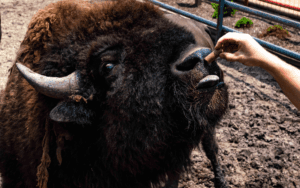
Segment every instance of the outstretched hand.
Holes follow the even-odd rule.
[[[285,94],[296,107],[300,110],[300,70],[293,66],[285,62],[276,56],[272,54],[267,51],[254,40],[249,34],[244,34],[236,33],[230,32],[232,33],[228,33],[219,39],[215,47],[215,50],[222,50],[222,53],[218,56],[225,59],[228,61],[237,61],[245,65],[250,66],[257,66],[263,68],[273,76],[280,86],[282,90]]]
[[[263,63],[266,58],[267,54],[269,54],[269,52],[267,51],[248,34],[244,34],[238,33],[230,32],[225,35],[219,39],[215,47],[216,50],[223,48],[223,52],[221,53],[220,53],[219,57],[227,60],[233,62],[233,61],[237,61],[247,66],[259,66]]]

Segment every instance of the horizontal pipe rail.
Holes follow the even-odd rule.
[[[206,24],[215,28],[217,27],[217,24],[216,23],[211,21],[192,14],[188,12],[178,9],[169,5],[167,5],[158,1],[154,0],[149,0],[153,3],[163,8],[182,15],[192,19]],[[298,60],[300,60],[300,54],[297,53],[281,47],[262,40],[252,36],[259,44],[267,48],[280,53]],[[228,32],[232,32],[243,33],[225,26],[222,26],[223,30],[224,31]],[[300,67],[300,64],[297,66]]]
[[[267,13],[254,9],[240,5],[239,4],[227,1],[226,1],[223,3],[229,7],[245,12],[259,16],[270,20],[284,24],[289,26],[292,27],[300,29],[300,23],[296,21],[288,19],[285,19],[275,15]],[[219,0],[209,0],[207,1],[213,2],[219,4]]]

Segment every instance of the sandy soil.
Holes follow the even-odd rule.
[[[225,82],[229,85],[230,99],[229,110],[219,125],[217,132],[217,139],[219,143],[219,158],[225,173],[226,179],[231,187],[300,187],[300,126],[300,113],[290,102],[282,92],[279,86],[273,78],[265,71],[256,67],[247,67],[236,62],[231,63],[220,59],[218,61],[225,74]],[[2,20],[2,40],[0,46],[0,90],[4,89],[7,80],[8,70],[11,66],[19,46],[24,37],[29,22],[32,16],[40,9],[52,2],[56,2],[57,0],[6,0],[0,2],[0,9]],[[213,187],[213,175],[210,163],[202,150],[195,150],[192,155],[193,164],[191,173],[183,175],[180,183],[180,187],[192,188],[209,187]],[[233,28],[235,22],[244,16],[250,18],[254,24],[250,29],[241,29],[242,31],[256,37],[260,34],[268,27],[279,23],[277,23],[245,13],[238,11],[234,17],[228,17],[224,19],[224,25]],[[211,5],[207,3],[203,3],[197,8],[189,8],[185,6],[193,4],[194,0],[161,0],[163,2],[216,22],[216,20],[211,17],[214,11]],[[262,39],[296,52],[300,53],[300,32],[293,28],[283,26],[283,28],[288,30],[291,36],[288,40],[281,40],[273,36],[267,36]]]

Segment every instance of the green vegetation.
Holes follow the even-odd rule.
[[[236,22],[235,27],[240,27],[241,24],[246,24],[244,25],[248,24],[252,25],[253,23],[249,18],[243,17],[241,19]]]
[[[234,16],[235,12],[239,10],[235,9],[232,9],[231,15]],[[224,14],[227,14],[227,12],[226,10]]]
[[[283,27],[279,25],[273,25],[275,26],[271,26],[266,30],[269,31],[272,29],[276,29],[274,28],[276,27],[282,30],[285,30],[287,33],[288,35],[288,31],[285,29],[283,29]]]
[[[228,10],[231,11],[231,14],[233,17],[234,15],[237,10],[238,9],[234,9],[228,8],[225,6],[224,7],[224,16],[229,15],[230,13],[229,11],[228,13]],[[218,10],[219,4],[215,3],[211,3],[211,4],[215,11],[214,12],[212,16],[214,18],[218,18]],[[230,1],[233,2],[233,0]]]
[[[211,3],[211,4],[215,11],[214,12],[212,16],[214,18],[218,18],[218,10],[219,4],[215,3]]]

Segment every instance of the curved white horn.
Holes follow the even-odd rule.
[[[64,77],[50,77],[42,75],[39,74],[34,72],[25,66],[19,63],[15,63],[18,69],[22,75],[29,83],[29,84],[35,88],[35,90],[49,97],[59,99],[66,98],[76,93],[79,89],[79,73],[80,72],[76,71],[69,75]]]

